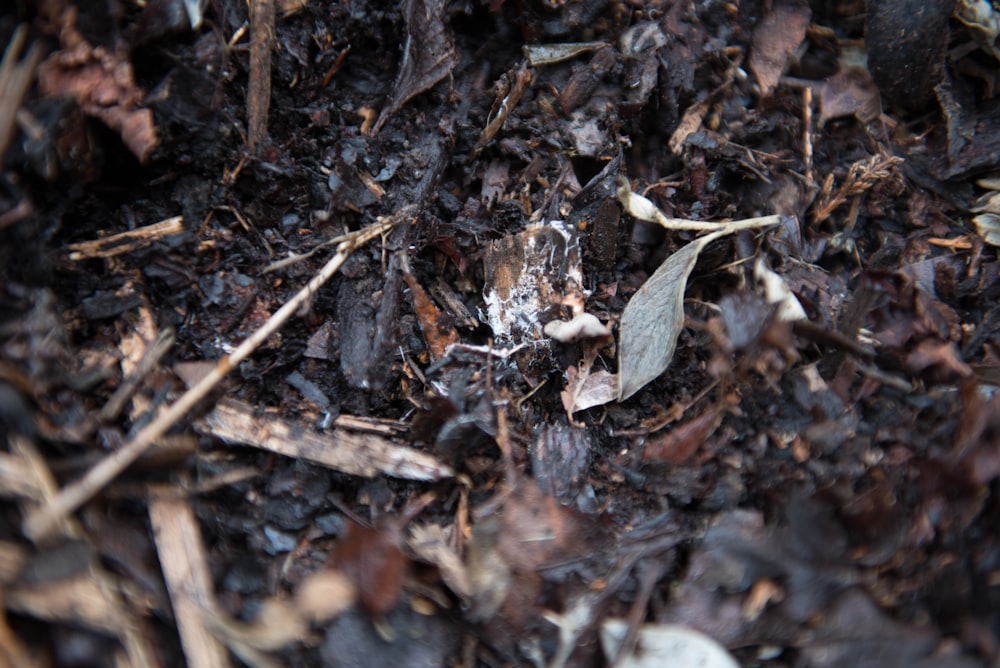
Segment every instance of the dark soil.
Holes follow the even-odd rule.
[[[865,67],[865,7],[858,1],[627,2],[530,0],[276,3],[269,104],[252,94],[247,2],[211,0],[197,29],[189,26],[180,0],[92,3],[38,0],[0,13],[4,42],[23,24],[42,64],[20,107],[0,178],[0,423],[6,438],[0,547],[20,560],[0,573],[6,609],[0,649],[9,665],[108,665],[137,651],[75,607],[41,602],[58,582],[114,582],[116,610],[163,666],[194,663],[146,505],[165,495],[186,500],[198,520],[221,637],[234,663],[344,666],[613,665],[597,638],[604,620],[688,626],[708,634],[745,666],[983,666],[1000,662],[1000,263],[969,213],[1000,156],[994,55],[952,11],[924,18],[891,1],[869,18],[871,75]],[[616,329],[627,303],[666,258],[697,236],[634,220],[615,198],[620,176],[670,217],[717,222],[779,213],[781,225],[715,240],[701,255],[687,283],[684,325],[668,370],[630,397],[568,413],[562,391],[574,377],[619,369],[615,338],[555,342],[540,327],[582,309]],[[254,332],[320,270],[335,251],[322,243],[396,215],[403,221],[358,250],[291,320],[170,431],[161,444],[74,513],[78,531],[43,537],[24,530],[25,517],[52,502],[37,475],[63,489],[128,440],[186,389],[183,363],[220,360]],[[456,473],[431,482],[390,475],[368,477],[221,439],[206,416],[222,398],[297,428],[335,435],[352,416],[394,443],[427,454]],[[276,601],[298,601],[310,576],[343,573],[356,590],[343,613],[308,620],[272,646],[254,644],[273,623],[258,615]],[[68,30],[133,75],[98,105],[44,69],[67,46]],[[534,323],[497,332],[486,302],[524,270],[550,297],[529,314]],[[71,246],[177,217],[183,229],[112,257],[74,258]],[[176,342],[113,415],[103,408],[134,371],[136,345],[169,329]],[[754,276],[759,261],[791,289],[807,320],[784,322]],[[460,574],[415,545],[429,530],[440,531]],[[525,46],[590,43],[548,61]],[[268,111],[264,137],[250,137],[247,105]],[[932,40],[903,40],[913,57],[894,51],[895,25]],[[151,109],[155,144],[134,129]],[[565,220],[565,237],[535,227]],[[83,72],[59,62],[54,67],[71,81]],[[26,489],[16,485],[23,469],[36,476]]]

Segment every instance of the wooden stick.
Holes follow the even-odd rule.
[[[49,534],[60,521],[89,500],[129,466],[172,426],[182,418],[230,372],[258,348],[264,341],[281,327],[339,268],[355,249],[390,229],[412,211],[412,207],[408,207],[395,215],[360,230],[339,245],[337,252],[315,277],[231,354],[220,359],[212,370],[130,440],[93,467],[80,479],[63,488],[45,507],[34,510],[26,518],[23,529],[25,535],[35,541]]]

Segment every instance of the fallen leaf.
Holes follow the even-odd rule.
[[[88,43],[76,26],[77,9],[69,6],[59,17],[60,42],[62,49],[50,56],[38,66],[37,72],[39,91],[43,97],[68,96],[73,98],[87,114],[98,118],[110,128],[119,133],[124,143],[141,162],[146,162],[158,142],[152,110],[140,107],[145,93],[137,86],[131,64],[120,53],[113,53],[102,47],[95,47]]]
[[[876,118],[881,111],[881,103],[879,90],[872,80],[869,72],[865,68],[841,64],[839,71],[827,79],[818,88],[820,112],[817,120],[820,126],[833,119],[854,116],[863,122]]]
[[[635,646],[626,656],[620,658],[615,664],[621,668],[657,668],[664,666],[714,668],[735,668],[739,665],[723,646],[705,634],[683,626],[670,624],[647,624],[640,628]],[[605,654],[610,660],[614,660],[626,639],[629,628],[626,621],[619,619],[607,619],[600,626],[600,641]]]
[[[701,414],[678,426],[665,434],[650,441],[643,451],[642,457],[644,461],[657,461],[678,464],[687,461],[718,426],[721,421],[722,413],[719,406],[714,406]]]
[[[620,385],[618,395],[619,402],[627,399],[661,374],[670,363],[684,322],[683,298],[688,279],[701,252],[707,244],[718,237],[720,233],[713,233],[689,243],[667,258],[657,270],[635,294],[627,305],[622,315],[619,350],[619,369]]]
[[[973,218],[973,222],[980,237],[988,244],[994,246],[1000,246],[1000,215],[988,212],[977,215]]]
[[[670,363],[684,321],[683,298],[689,276],[701,252],[710,242],[739,230],[764,227],[780,222],[780,216],[771,216],[721,223],[711,223],[667,218],[647,199],[632,192],[626,179],[618,180],[618,197],[630,214],[648,222],[656,222],[670,229],[710,229],[714,231],[689,243],[667,258],[631,299],[623,312],[620,329],[619,358],[619,402],[627,399],[663,372]]]
[[[427,293],[417,279],[410,270],[408,259],[405,252],[400,255],[403,275],[409,289],[410,298],[431,356],[435,361],[443,358],[449,346],[458,342],[459,337],[457,332],[448,320],[431,300]]]
[[[392,527],[382,528],[367,528],[349,521],[345,533],[330,556],[330,563],[345,575],[356,588],[361,605],[370,615],[379,616],[386,614],[395,606],[401,595],[403,582],[408,566],[408,560],[402,551],[399,530]]]
[[[390,96],[372,131],[376,134],[392,114],[396,112],[415,96],[428,90],[448,75],[458,62],[459,57],[455,50],[451,34],[443,20],[444,0],[408,0],[405,5],[406,36],[402,61]]]
[[[778,5],[760,22],[754,31],[749,66],[756,76],[761,89],[762,96],[769,96],[778,83],[786,69],[792,56],[804,39],[810,20],[811,12],[807,5],[795,6]]]
[[[575,367],[570,367],[567,371],[568,382],[561,394],[564,407],[568,415],[596,406],[612,402],[618,395],[618,376],[603,369],[591,374],[580,374]]]

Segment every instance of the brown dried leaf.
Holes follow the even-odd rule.
[[[497,549],[504,561],[514,573],[526,573],[534,571],[541,567],[581,553],[586,544],[576,516],[568,509],[561,506],[555,498],[543,494],[533,481],[524,479],[518,481],[517,485],[504,504],[500,520],[500,529],[497,541]]]
[[[787,66],[792,55],[803,41],[810,21],[811,12],[807,5],[795,6],[777,5],[756,27],[753,37],[749,65],[756,76],[763,96],[769,96],[778,83]]]
[[[443,316],[441,310],[432,302],[427,293],[409,269],[408,262],[404,257],[402,264],[403,275],[408,287],[412,304],[431,355],[434,360],[439,360],[444,357],[449,346],[459,341],[458,333]]]
[[[848,66],[841,66],[837,73],[827,79],[819,86],[818,93],[820,112],[818,121],[821,126],[829,120],[843,117],[854,116],[864,123],[877,117],[881,109],[880,93],[867,70],[860,67]]]
[[[390,97],[373,129],[376,134],[392,114],[396,112],[415,96],[428,90],[451,73],[459,59],[451,34],[443,20],[444,0],[408,0],[405,7],[406,35],[402,61]]]
[[[75,27],[77,9],[69,6],[60,17],[60,42],[63,48],[50,56],[40,64],[37,71],[39,91],[42,96],[68,96],[74,98],[86,113],[99,119],[112,129],[118,132],[126,145],[141,162],[146,161],[158,142],[152,111],[140,107],[144,94],[137,86],[131,64],[120,53],[112,53],[102,47],[92,47]]]
[[[658,461],[676,464],[682,463],[690,459],[701,445],[715,430],[721,421],[722,412],[719,406],[714,406],[701,414],[680,425],[663,435],[649,442],[643,452],[642,457],[644,461]]]
[[[403,583],[408,567],[408,561],[401,549],[401,538],[398,530],[392,527],[382,528],[367,528],[349,521],[345,533],[330,556],[330,563],[341,571],[353,584],[357,591],[361,605],[369,614],[380,616],[390,612],[401,596]]]

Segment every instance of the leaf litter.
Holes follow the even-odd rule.
[[[4,234],[0,340],[0,490],[8,504],[0,553],[4,598],[0,650],[7,663],[189,665],[500,665],[593,666],[698,656],[756,666],[995,665],[997,657],[997,521],[1000,262],[989,234],[963,222],[988,214],[997,137],[987,29],[995,15],[986,2],[920,16],[888,1],[862,17],[855,3],[636,6],[631,3],[252,3],[248,3],[163,0],[134,11],[100,13],[84,2],[22,3],[0,21],[13,46],[0,70],[7,147],[0,182],[0,233]],[[89,67],[62,70],[64,97],[30,87],[36,61],[68,52],[58,35],[85,41]],[[901,79],[877,37],[928,17],[938,25],[902,63],[935,66]],[[110,111],[149,110],[155,125],[155,150],[101,118],[85,90],[97,92]],[[774,212],[778,224],[732,232],[730,222]],[[916,112],[893,106],[905,88],[928,94]],[[870,60],[858,53],[868,21]],[[618,176],[637,188],[617,199]]]

